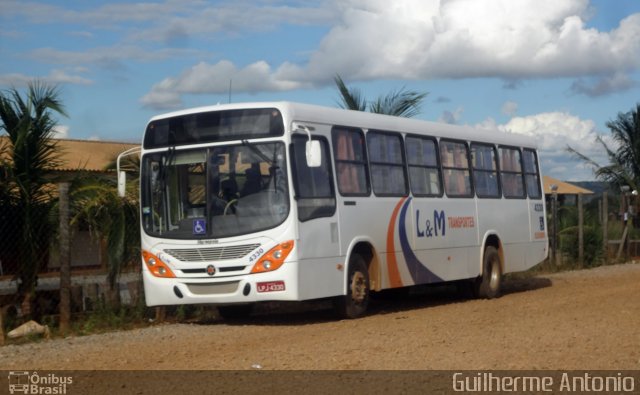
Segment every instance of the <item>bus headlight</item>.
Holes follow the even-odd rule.
[[[280,244],[270,250],[259,259],[252,269],[251,273],[261,273],[275,270],[281,267],[287,257],[294,247],[294,241],[290,240]]]
[[[167,278],[174,278],[176,277],[166,263],[162,261],[159,257],[147,251],[143,250],[142,253],[142,257],[145,264],[152,275],[156,277]]]

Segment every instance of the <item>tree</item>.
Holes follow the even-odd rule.
[[[38,268],[45,258],[49,243],[48,214],[53,200],[48,186],[52,172],[60,163],[56,143],[52,137],[56,123],[54,113],[65,115],[64,109],[59,97],[58,89],[38,82],[29,83],[26,97],[22,97],[19,91],[14,88],[0,93],[0,111],[1,129],[7,133],[8,139],[3,145],[0,164],[4,187],[0,191],[4,195],[0,200],[3,205],[3,210],[12,210],[4,213],[20,220],[13,223],[15,227],[14,236],[16,244],[12,245],[18,262],[17,277],[19,281],[18,296],[22,298],[23,315],[28,317],[31,313],[31,301],[35,291]]]
[[[636,104],[636,108],[626,113],[618,113],[617,118],[605,124],[610,129],[612,138],[616,147],[611,147],[598,135],[597,142],[602,145],[607,155],[609,162],[607,165],[601,165],[585,155],[577,151],[571,147],[568,147],[568,151],[594,168],[596,177],[601,180],[609,183],[617,189],[622,186],[627,185],[631,187],[631,189],[638,190],[640,186],[640,104]]]
[[[420,107],[424,99],[428,93],[421,93],[414,91],[408,91],[403,88],[397,91],[393,91],[384,96],[378,97],[375,101],[368,103],[359,90],[354,88],[348,88],[340,76],[338,74],[334,80],[340,94],[340,100],[338,105],[342,108],[359,111],[369,111],[374,113],[405,117],[414,117],[420,113]]]
[[[128,187],[125,198],[119,197],[117,193],[117,181],[110,177],[97,177],[92,174],[76,178],[71,187],[70,195],[73,214],[71,223],[75,224],[84,221],[99,240],[105,240],[107,247],[107,264],[108,270],[107,279],[112,295],[111,300],[113,305],[117,308],[119,291],[117,287],[117,282],[123,267],[139,254],[139,222],[138,193],[137,182],[133,181],[128,183]],[[123,169],[135,174],[139,174],[140,163],[138,158],[126,157],[123,163]],[[114,160],[105,170],[115,170],[115,160]]]

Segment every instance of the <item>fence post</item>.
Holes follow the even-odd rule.
[[[557,266],[559,264],[558,259],[559,255],[557,251],[558,245],[558,209],[558,200],[557,187],[555,184],[551,186],[552,192],[552,245],[552,249],[553,253],[552,256],[552,260],[553,264]]]
[[[603,191],[602,214],[603,239],[604,259],[604,263],[607,264],[608,262],[608,195],[607,191]]]
[[[578,260],[581,267],[584,266],[584,229],[583,206],[583,194],[580,192],[577,197],[578,201]]]
[[[58,184],[59,200],[59,232],[60,254],[60,303],[59,307],[60,311],[60,332],[65,335],[70,328],[71,308],[70,304],[71,298],[71,284],[70,261],[70,240],[69,217],[69,182],[62,182]]]

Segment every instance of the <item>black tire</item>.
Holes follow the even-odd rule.
[[[347,281],[347,291],[346,295],[337,297],[335,301],[335,309],[337,313],[341,318],[352,319],[360,317],[364,315],[368,306],[370,298],[370,285],[368,269],[364,259],[359,254],[353,254],[349,263]]]
[[[483,271],[480,277],[475,280],[474,294],[479,298],[491,299],[499,297],[501,293],[502,273],[500,256],[497,249],[492,246],[487,246],[484,252],[483,261]]]
[[[241,304],[237,305],[233,305],[219,306],[217,308],[219,315],[223,318],[227,320],[234,320],[241,319],[249,317],[253,309],[253,304]]]

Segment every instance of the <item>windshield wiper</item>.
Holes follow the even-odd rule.
[[[268,157],[261,151],[252,143],[245,139],[241,140],[242,144],[250,148],[252,152],[259,156],[262,160],[266,162],[271,166],[273,166],[273,160],[272,160]]]
[[[261,158],[264,162],[268,163],[270,170],[271,176],[273,178],[274,188],[277,184],[278,180],[278,173],[281,167],[277,163],[277,149],[274,144],[273,159],[271,159],[264,153],[252,143],[245,139],[241,140],[242,144],[250,148],[250,150]],[[277,194],[277,188],[275,188],[276,192]]]

